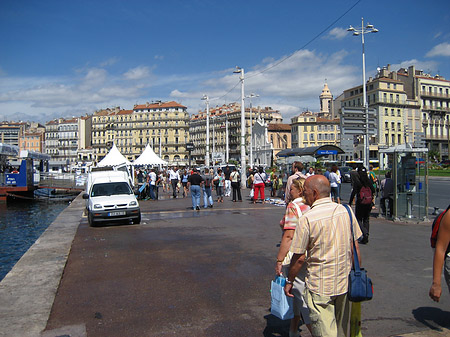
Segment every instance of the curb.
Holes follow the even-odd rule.
[[[73,241],[85,206],[84,200],[79,195],[55,220],[36,241],[22,257],[0,283],[0,336],[16,337],[40,336],[41,332],[45,329]]]

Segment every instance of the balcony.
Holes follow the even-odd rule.
[[[421,97],[428,97],[444,99],[450,99],[450,94],[444,93],[439,93],[427,91],[421,91],[420,94]]]
[[[422,108],[422,110],[426,111],[443,112],[450,112],[450,108],[448,107],[439,107],[427,105],[424,105]]]

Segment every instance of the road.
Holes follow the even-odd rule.
[[[273,205],[250,204],[247,200],[242,203],[232,203],[227,198],[223,204],[215,204],[214,208],[197,212],[189,210],[190,199],[172,199],[154,202],[142,201],[143,220],[140,226],[115,226],[99,228],[88,228],[86,217],[82,219],[60,285],[46,330],[75,326],[85,329],[87,336],[228,336],[284,336],[286,326],[270,315],[270,282],[274,275],[275,260],[281,233],[278,224],[284,209]],[[434,329],[450,328],[450,296],[446,291],[439,304],[427,298],[431,280],[432,252],[429,244],[430,224],[410,224],[396,223],[372,217],[370,243],[361,247],[363,265],[369,272],[374,284],[374,300],[362,304],[362,332],[365,337],[390,336]]]
[[[439,207],[441,210],[445,210],[448,206],[450,202],[449,190],[450,186],[450,178],[436,177],[430,177],[429,180],[428,192],[429,194],[429,210],[431,214],[435,207]],[[341,195],[344,201],[348,202],[350,194],[351,188],[351,183],[343,183],[341,189]]]

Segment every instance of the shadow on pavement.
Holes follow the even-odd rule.
[[[266,337],[287,337],[289,336],[289,332],[290,320],[284,320],[284,321],[275,316],[271,314],[269,314],[263,317],[266,321],[266,327],[263,332],[263,336]]]
[[[444,311],[438,308],[430,307],[420,307],[412,311],[412,312],[416,320],[433,330],[441,330],[441,328],[450,328],[450,311]]]

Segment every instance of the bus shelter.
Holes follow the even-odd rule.
[[[388,167],[392,169],[392,178],[394,182],[393,205],[393,213],[394,220],[405,219],[415,219],[423,221],[427,219],[428,211],[428,148],[413,148],[408,144],[401,145],[379,150],[382,162],[385,162],[385,156],[387,156]]]
[[[290,167],[293,162],[298,161],[305,163],[311,164],[316,162],[318,158],[331,156],[333,160],[337,160],[337,155],[346,153],[339,147],[334,145],[329,144],[325,145],[300,148],[290,148],[282,150],[276,154],[277,160],[277,165],[285,168],[290,175]]]

